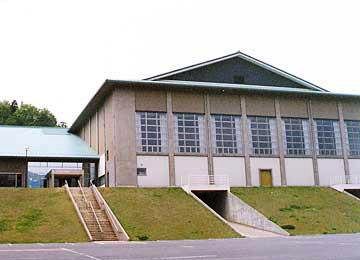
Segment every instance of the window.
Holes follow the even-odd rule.
[[[355,156],[356,156],[360,155],[360,121],[345,121],[348,140],[347,139],[348,144],[348,148],[350,155]]]
[[[197,114],[182,114],[178,113],[174,114],[175,132],[174,130],[176,145],[176,152],[185,153],[183,152],[199,153],[206,152],[204,141],[204,116]]]
[[[276,122],[274,118],[264,117],[249,117],[249,137],[250,147],[252,147],[251,153],[254,155],[269,155],[277,153],[277,141]]]
[[[342,154],[341,147],[341,142],[339,124],[337,121],[333,120],[314,120],[315,126],[316,131],[315,132],[317,152],[318,155],[328,155],[333,156]]]
[[[137,176],[147,176],[147,169],[145,168],[137,168]]]
[[[241,137],[240,116],[224,115],[212,115],[211,120],[212,136],[213,152],[219,154],[237,154],[241,153],[241,141],[242,143]]]
[[[150,112],[136,112],[136,126],[137,134],[136,132],[137,142],[137,152],[167,152],[167,122],[166,113]]]
[[[10,173],[0,172],[0,187],[21,187],[22,185],[22,175],[20,174],[14,173]]]
[[[283,132],[285,137],[284,140],[284,149],[286,154],[291,155],[310,155],[309,127],[308,120],[292,118],[284,118],[283,121]]]

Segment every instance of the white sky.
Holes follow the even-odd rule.
[[[359,61],[360,57],[360,35],[359,31],[360,19],[360,1],[289,1],[229,1],[194,0],[164,1],[133,1],[51,0],[0,0],[0,100],[4,99],[11,100],[15,99],[41,107],[46,107],[56,115],[58,121],[66,121],[70,126],[105,79],[141,79],[171,70],[228,54],[239,50],[334,92],[360,93]]]

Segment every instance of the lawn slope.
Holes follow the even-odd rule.
[[[129,235],[131,240],[159,240],[190,239],[224,238],[239,237],[239,235],[218,219],[194,199],[179,188],[104,188],[99,190]]]
[[[302,234],[320,234],[360,232],[360,201],[329,188],[313,187],[271,187],[267,188],[232,188],[231,192],[262,213],[271,220],[284,228],[291,234],[297,235]]]
[[[79,242],[88,241],[87,236],[80,222],[70,199],[64,189],[0,189],[0,243],[36,243],[59,242]]]

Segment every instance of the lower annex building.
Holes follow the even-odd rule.
[[[311,186],[315,185],[326,186],[339,183],[349,183],[360,175],[360,96],[354,95],[333,93],[240,52],[142,80],[106,80],[70,128],[67,133],[91,148],[81,157],[68,160],[86,165],[94,164],[94,171],[88,170],[84,179],[97,179],[99,184],[109,186],[128,186],[151,187],[181,186],[190,182],[202,181],[203,177],[212,179],[221,178],[227,179],[231,186],[253,186],[266,185]],[[0,162],[7,159],[0,156]]]

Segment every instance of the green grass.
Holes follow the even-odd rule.
[[[274,187],[264,188],[232,188],[231,192],[262,213],[271,220],[280,226],[285,227],[288,232],[293,235],[308,234],[318,234],[347,233],[360,232],[360,201],[329,188],[313,187]]]
[[[84,242],[89,240],[82,226],[70,199],[64,189],[0,189],[0,243],[40,243],[63,242]]]
[[[218,219],[192,197],[188,195],[182,190],[178,188],[104,188],[99,190],[129,235],[131,240],[159,240],[192,239],[223,238],[239,237],[239,235]]]

